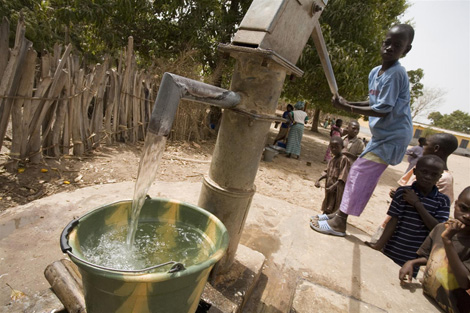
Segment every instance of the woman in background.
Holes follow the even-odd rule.
[[[296,159],[299,159],[301,150],[301,142],[303,135],[304,130],[304,126],[308,119],[307,113],[304,110],[306,104],[302,101],[298,101],[294,106],[294,110],[292,116],[288,115],[292,120],[293,124],[289,131],[286,150],[287,156],[289,159],[292,155],[296,155]]]

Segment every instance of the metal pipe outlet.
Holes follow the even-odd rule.
[[[160,136],[168,136],[170,132],[175,116],[178,105],[181,99],[191,100],[202,103],[209,104],[223,108],[231,108],[236,106],[240,101],[240,97],[237,93],[197,81],[169,73],[165,73],[162,79],[149,123],[148,131]]]

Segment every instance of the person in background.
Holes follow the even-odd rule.
[[[411,148],[407,150],[405,155],[409,155],[407,160],[409,163],[408,167],[405,173],[407,173],[415,166],[419,159],[419,158],[423,156],[423,148],[426,143],[426,139],[424,137],[420,137],[418,140],[418,145]]]
[[[458,140],[454,135],[445,133],[438,133],[429,136],[426,140],[426,144],[423,148],[423,155],[430,155],[428,154],[436,155],[442,159],[445,163],[445,169],[438,183],[436,184],[440,192],[447,195],[452,203],[454,201],[453,182],[453,177],[447,166],[447,159],[458,147]],[[401,186],[410,185],[416,179],[412,169],[403,175],[397,183]],[[390,195],[392,198],[394,190],[391,190]]]
[[[365,146],[361,139],[357,137],[360,129],[360,124],[354,120],[349,122],[346,131],[347,135],[343,139],[344,147],[342,153],[348,157],[352,164],[363,151]]]
[[[417,252],[418,258],[409,261],[405,263],[399,272],[399,278],[402,284],[406,284],[407,277],[410,284],[412,281],[414,267],[426,265],[422,283],[423,292],[434,299],[445,312],[462,313],[466,313],[470,312],[470,186],[464,189],[460,194],[454,206],[454,218],[435,226],[423,243]]]
[[[303,135],[304,130],[304,126],[308,119],[307,113],[304,110],[306,104],[302,101],[298,101],[294,106],[294,110],[292,113],[292,120],[293,124],[289,130],[287,144],[286,149],[286,153],[287,153],[286,157],[290,158],[292,155],[296,155],[296,159],[300,159],[301,146],[301,142]]]
[[[291,104],[287,104],[286,110],[283,114],[282,117],[288,121],[281,123],[280,129],[278,134],[274,140],[273,146],[274,144],[275,146],[277,142],[281,140],[285,140],[286,139],[288,134],[289,128],[291,125],[291,120],[292,120],[289,116],[294,109],[294,108]]]
[[[348,157],[342,154],[343,146],[343,140],[339,137],[335,136],[330,138],[330,144],[329,144],[333,158],[328,163],[327,168],[323,173],[323,174],[316,182],[314,187],[320,188],[320,181],[326,178],[325,187],[325,197],[323,201],[321,211],[322,209],[323,214],[331,214],[337,211],[341,202],[341,197],[342,199],[345,184],[348,174],[350,166],[350,162]]]
[[[343,133],[342,125],[342,121],[343,120],[339,119],[337,121],[336,119],[336,124],[331,126],[330,135],[330,137],[335,137],[333,136],[341,137]],[[328,146],[325,154],[323,162],[326,163],[330,161],[332,157],[330,146]]]

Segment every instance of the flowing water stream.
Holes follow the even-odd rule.
[[[134,189],[134,193],[128,233],[126,241],[128,249],[131,249],[134,243],[140,211],[145,201],[145,198],[151,185],[155,179],[164,151],[167,138],[164,136],[156,135],[148,131],[145,139],[144,150],[139,165],[136,183]]]

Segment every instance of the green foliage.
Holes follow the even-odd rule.
[[[47,1],[31,0],[16,0],[14,1],[0,1],[0,18],[7,17],[10,22],[10,46],[14,45],[15,36],[17,23],[21,13],[24,17],[26,28],[26,37],[33,42],[36,50],[41,51],[53,47],[56,42],[61,40],[61,35],[57,21]]]
[[[459,110],[457,110],[449,114],[445,114],[443,115],[439,112],[433,112],[428,115],[428,119],[432,120],[432,125],[442,128],[470,134],[470,114]]]
[[[423,95],[423,85],[420,80],[424,77],[424,73],[423,69],[419,68],[416,70],[411,70],[407,72],[409,79],[411,87],[410,93],[411,99],[411,105],[413,108],[413,105],[416,99],[417,99]]]
[[[398,21],[399,16],[403,14],[408,5],[405,0],[330,0],[320,18],[321,26],[332,64],[340,94],[347,99],[356,100],[367,100],[368,91],[368,75],[371,69],[381,63],[380,52],[381,43],[387,30]],[[287,82],[284,91],[283,96],[289,100],[304,99],[314,104],[315,107],[328,112],[337,112],[331,105],[331,94],[319,58],[312,40],[310,39],[303,52],[297,66],[306,72],[304,76],[294,82]]]
[[[128,37],[133,36],[137,61],[142,65],[148,66],[157,58],[165,58],[172,61],[187,53],[192,54],[195,64],[200,64],[203,73],[210,74],[215,68],[218,62],[217,45],[221,42],[229,42],[252,0],[98,0],[17,0],[17,1],[0,1],[0,17],[6,16],[10,19],[13,39],[20,10],[22,10],[27,24],[27,38],[31,40],[36,50],[51,49],[55,43],[70,43],[91,63],[99,61],[107,54],[116,57],[120,50],[127,45]]]
[[[430,119],[434,125],[438,124],[441,119],[442,119],[443,115],[439,112],[435,111],[437,112],[433,112],[428,115],[428,119]]]

